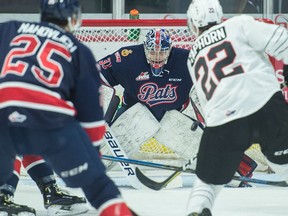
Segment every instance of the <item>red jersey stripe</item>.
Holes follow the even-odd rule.
[[[0,85],[0,104],[1,102],[0,108],[4,108],[10,106],[20,106],[33,109],[45,110],[50,111],[62,113],[73,116],[77,113],[72,103],[64,100],[60,98],[59,94],[49,94],[45,91],[41,91],[41,88],[33,89],[28,88],[33,85],[27,85],[27,89],[25,85],[20,87],[15,85],[8,85],[4,86]]]

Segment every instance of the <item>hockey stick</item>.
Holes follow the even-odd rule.
[[[108,125],[112,120],[117,109],[120,101],[120,98],[116,95],[114,93],[110,102],[104,118],[107,123],[105,135],[104,133],[104,139],[112,155],[113,155],[118,158],[124,158],[128,159],[127,155],[111,130]],[[132,187],[136,189],[140,189],[145,188],[145,184],[144,186],[139,180],[136,175],[135,166],[131,164],[121,162],[123,163],[118,163]]]
[[[104,135],[104,139],[106,143],[109,147],[110,151],[114,157],[113,156],[109,156],[107,157],[119,158],[117,159],[129,160],[126,154],[121,146],[112,132],[112,131],[107,129]],[[140,181],[137,177],[136,174],[136,168],[133,164],[125,162],[126,161],[118,161],[121,168],[132,187],[136,189],[141,189],[145,188],[145,185],[142,183]]]
[[[189,168],[184,170],[183,167],[174,166],[172,165],[168,165],[151,162],[143,161],[139,160],[116,157],[106,155],[102,155],[102,159],[107,160],[118,162],[127,163],[144,166],[155,168],[180,172],[190,173],[191,174],[195,174],[195,170]],[[232,180],[243,181],[258,184],[268,185],[272,186],[287,187],[288,185],[286,181],[273,181],[260,179],[252,178],[241,176],[233,176]],[[146,184],[147,180],[147,177],[141,172],[139,168],[136,168],[136,175],[138,178],[140,182],[141,182],[148,187],[148,184]],[[167,178],[173,179],[172,175]],[[148,178],[149,180],[147,181],[154,181]]]
[[[160,190],[164,188],[173,180],[182,173],[180,172],[182,171],[177,171],[173,172],[170,176],[163,181],[161,182],[157,182],[149,178],[142,173],[139,168],[136,168],[136,175],[140,182],[141,182],[147,187],[154,190]]]
[[[104,117],[104,121],[105,120],[107,124],[110,124],[113,119],[114,116],[117,110],[118,106],[120,102],[120,100],[119,96],[115,95],[113,95],[106,112]]]
[[[198,121],[203,125],[205,125],[205,121],[203,116],[195,103],[192,99],[193,98],[190,98],[191,104],[195,113],[195,115]]]

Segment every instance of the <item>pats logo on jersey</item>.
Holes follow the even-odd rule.
[[[127,55],[132,54],[133,51],[132,50],[124,49],[121,51],[121,55],[124,57],[129,56]]]
[[[138,81],[148,80],[150,77],[148,72],[140,72],[142,73],[138,76],[137,76],[135,80]]]
[[[167,104],[174,103],[178,98],[177,92],[176,90],[178,86],[173,86],[172,84],[168,84],[162,87],[159,87],[157,83],[151,82],[147,83],[145,83],[139,88],[139,92],[137,95],[138,99],[149,106],[150,107],[161,104]]]

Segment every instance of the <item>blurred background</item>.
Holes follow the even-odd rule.
[[[83,18],[96,19],[125,19],[129,18],[129,11],[132,9],[137,9],[140,13],[140,18],[145,19],[172,18],[181,19],[186,18],[186,12],[191,0],[80,0],[82,6]],[[236,14],[248,13],[257,18],[268,18],[272,19],[277,14],[288,13],[288,0],[220,0],[222,7],[227,18]],[[11,19],[18,19],[18,18],[37,21],[40,16],[36,14],[39,12],[39,5],[38,1],[32,0],[1,0],[0,15],[0,22],[1,22]]]

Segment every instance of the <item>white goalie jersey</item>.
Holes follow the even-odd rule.
[[[288,65],[288,34],[286,29],[280,26],[265,23],[254,20],[254,18],[246,15],[241,15],[230,19],[203,32],[197,39],[192,46],[187,64],[191,74],[201,106],[203,110],[207,126],[218,126],[233,120],[247,116],[255,112],[265,105],[275,92],[280,91],[280,86],[275,75],[273,67],[268,58],[267,54],[274,57],[278,60],[282,60]]]

